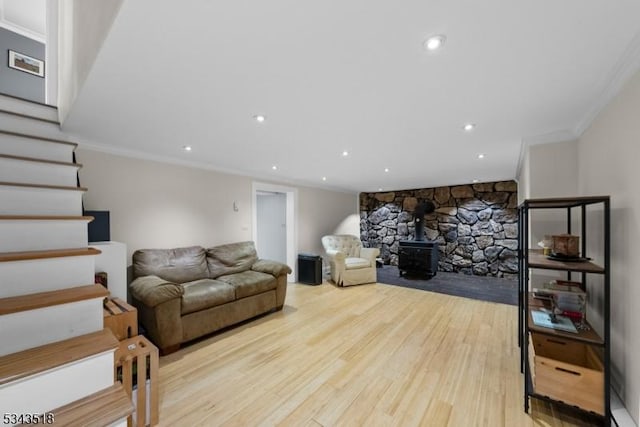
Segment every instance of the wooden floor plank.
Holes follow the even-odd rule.
[[[589,420],[576,413],[533,400],[530,415],[523,412],[523,383],[519,368],[519,351],[516,338],[517,307],[380,284],[338,288],[328,284],[313,286],[294,284],[289,287],[284,309],[194,343],[160,360],[160,425],[325,426],[346,425],[399,426],[411,425],[446,426],[589,426]]]

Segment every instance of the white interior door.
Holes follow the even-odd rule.
[[[259,192],[257,195],[257,203],[256,207],[257,211],[257,250],[260,258],[272,260],[287,263],[286,218],[286,194],[274,192]]]
[[[296,269],[297,253],[297,189],[289,187],[259,182],[252,182],[253,201],[252,206],[252,235],[260,258],[278,260],[282,259],[292,269],[292,273],[288,276],[288,282],[294,282],[297,275]],[[260,206],[265,201],[259,202],[260,197],[269,193],[279,194],[280,202],[272,201]],[[282,197],[284,200],[284,220],[282,220],[280,206]],[[278,215],[273,214],[269,209],[276,209],[271,205],[278,205]],[[269,225],[260,224],[265,221],[269,221]],[[284,246],[284,259],[281,251]],[[284,239],[284,245],[280,239]],[[273,218],[278,218],[277,222]]]

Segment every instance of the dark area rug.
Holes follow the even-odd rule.
[[[401,277],[396,266],[385,265],[377,270],[377,281],[380,283],[429,291],[480,300],[513,305],[517,305],[518,291],[518,285],[516,280],[490,277],[467,275],[459,273],[438,272],[431,280],[425,280],[421,278]]]

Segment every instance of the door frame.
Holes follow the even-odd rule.
[[[297,275],[296,268],[297,238],[297,189],[292,187],[253,181],[252,184],[252,237],[257,247],[258,243],[257,230],[257,193],[262,191],[286,194],[286,255],[287,263],[292,270],[288,278],[288,282],[295,282]]]

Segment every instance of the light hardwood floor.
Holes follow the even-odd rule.
[[[160,359],[160,422],[167,426],[224,425],[251,426],[255,425],[312,426],[362,425],[371,426],[584,426],[590,424],[578,415],[532,399],[531,415],[523,413],[523,379],[519,369],[519,351],[516,334],[517,307],[379,284],[340,288],[326,283],[320,286],[290,285],[284,309],[203,340]]]

